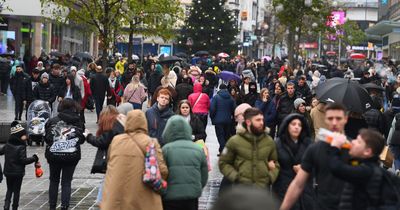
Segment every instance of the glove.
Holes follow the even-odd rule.
[[[35,154],[32,156],[35,160],[35,163],[39,161],[39,156],[38,158],[37,154]]]

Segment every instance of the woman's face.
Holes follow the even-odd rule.
[[[306,106],[304,104],[300,104],[298,108],[299,112],[301,113],[305,113],[306,111]]]
[[[267,98],[268,99],[269,98],[269,94],[268,90],[267,90],[263,92],[263,97]]]
[[[187,103],[183,103],[180,108],[180,112],[182,116],[188,116],[190,113],[190,107]]]
[[[115,78],[115,71],[112,71],[110,74],[110,78],[113,78],[111,79]]]
[[[312,102],[312,107],[316,107],[319,103],[318,100],[314,99]]]
[[[205,79],[202,75],[199,79],[200,84],[201,83],[204,83]]]
[[[231,95],[234,96],[236,95],[236,90],[234,89],[231,90]]]
[[[288,128],[289,135],[290,135],[292,139],[295,138],[293,139],[298,139],[298,137],[299,137],[302,130],[302,125],[300,120],[299,119],[295,119],[293,120],[289,123]]]
[[[187,75],[187,71],[183,69],[181,71],[181,75]]]
[[[275,87],[275,94],[280,95],[282,92],[281,87],[279,85]]]
[[[69,78],[67,78],[66,81],[66,83],[68,86],[71,85],[71,82]]]

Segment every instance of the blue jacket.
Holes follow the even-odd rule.
[[[168,107],[161,111],[158,107],[158,103],[154,103],[152,107],[145,112],[147,113],[145,113],[148,125],[148,129],[149,135],[150,137],[157,138],[162,147],[165,143],[162,138],[162,134],[165,128],[167,122],[170,117],[174,115],[174,112],[169,108]]]
[[[275,103],[271,100],[266,101],[268,102],[263,102],[262,100],[258,99],[257,100],[255,103],[255,107],[262,111],[264,116],[264,124],[265,126],[269,126],[275,124],[276,122],[276,114],[277,112]]]
[[[222,89],[218,93],[213,99],[211,103],[210,110],[210,115],[213,125],[220,124],[229,124],[233,122],[234,111],[236,107],[236,106],[235,102],[226,89]]]

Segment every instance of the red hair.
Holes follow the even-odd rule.
[[[169,99],[171,99],[171,95],[170,91],[166,88],[163,88],[159,90],[157,96],[158,97],[161,95],[168,95],[169,97]]]
[[[117,117],[119,114],[118,110],[113,106],[111,105],[109,105],[105,108],[104,108],[100,114],[98,122],[98,129],[96,133],[96,135],[97,137],[101,135],[105,132],[110,131],[112,130]]]

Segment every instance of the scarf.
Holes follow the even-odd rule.
[[[114,89],[115,89],[116,81],[118,79],[114,78],[114,79],[109,78],[108,80],[109,80],[110,87]]]

